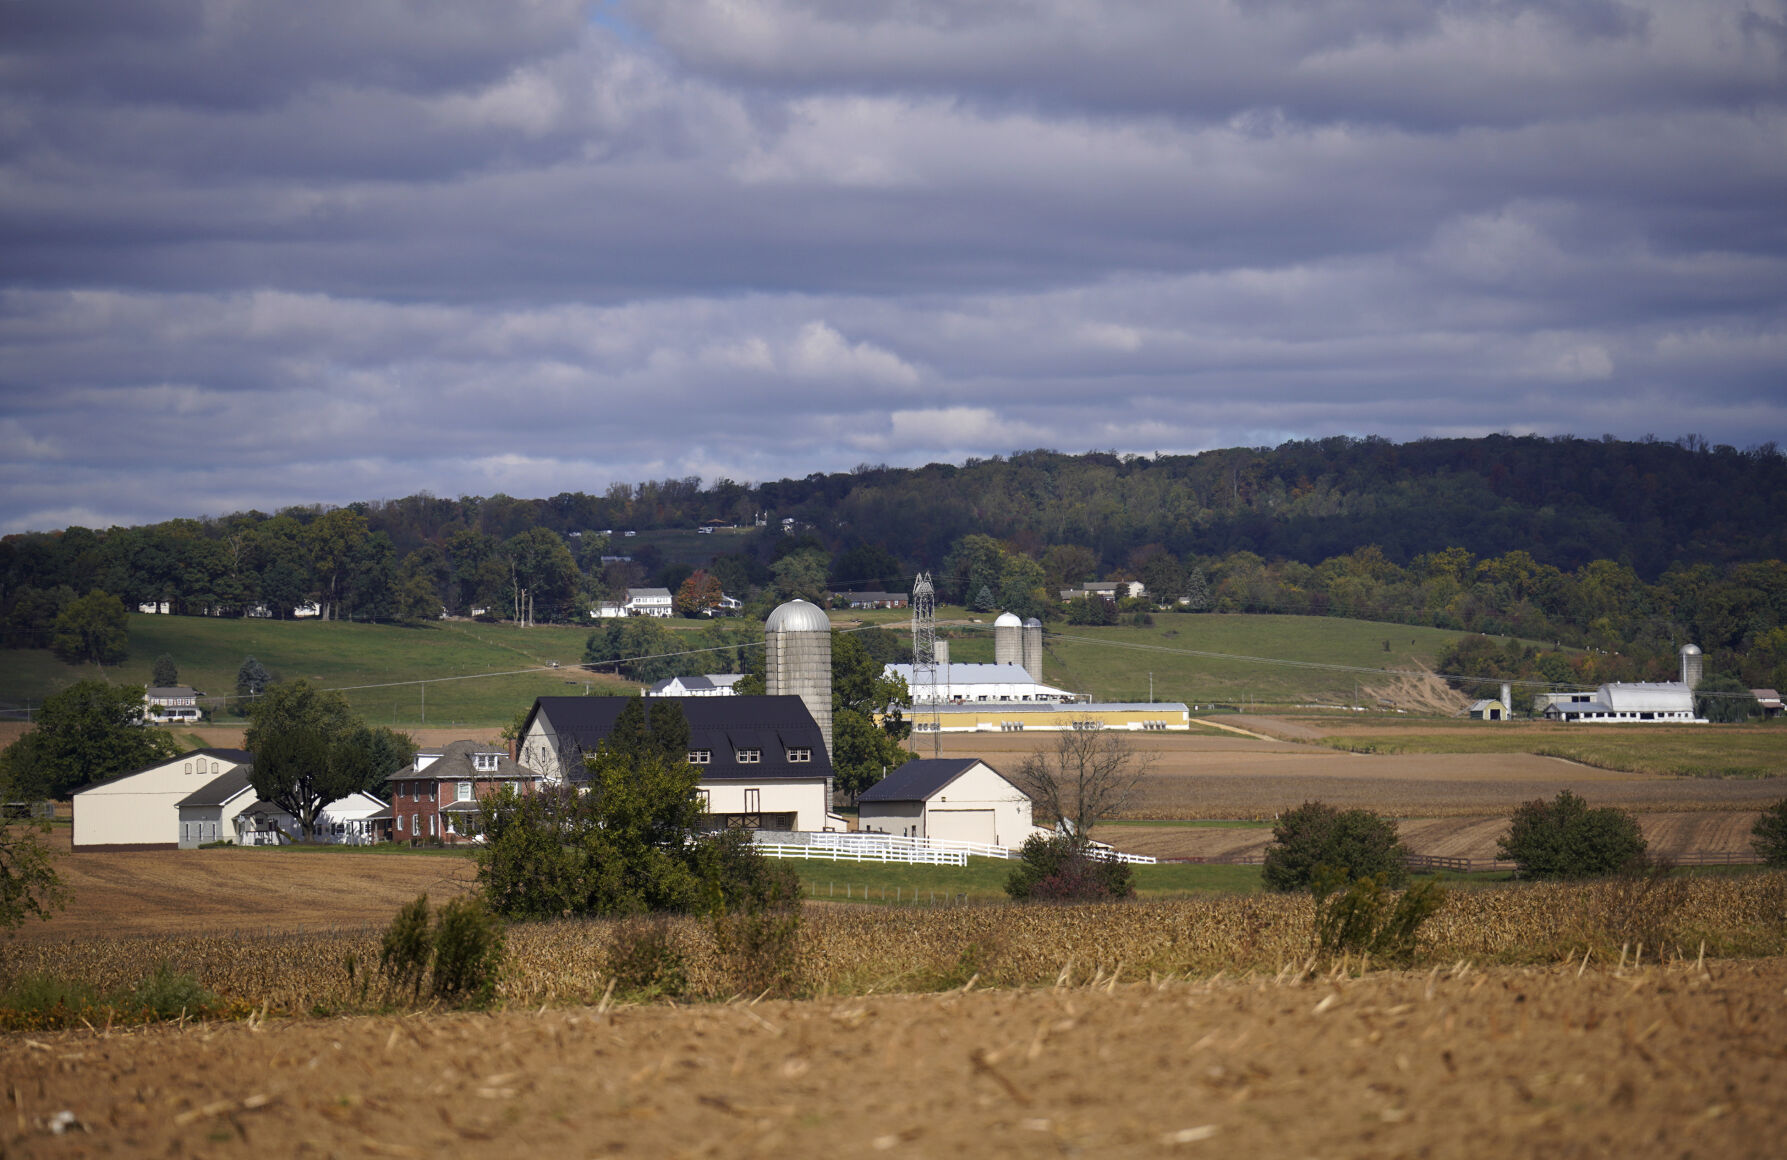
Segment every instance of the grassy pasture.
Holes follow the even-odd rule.
[[[1374,723],[1322,737],[1323,743],[1348,752],[1367,754],[1528,754],[1561,758],[1597,768],[1666,776],[1755,778],[1787,775],[1787,724],[1671,726],[1665,725],[1604,726],[1558,725],[1546,722],[1480,723],[1441,725],[1434,722]]]
[[[323,687],[340,688],[368,723],[411,727],[453,724],[502,725],[537,696],[592,691],[631,691],[637,685],[578,670],[589,629],[579,626],[542,626],[523,630],[504,624],[446,621],[413,628],[346,622],[238,620],[132,614],[129,660],[104,672],[112,680],[147,684],[155,658],[164,652],[175,658],[182,682],[211,695],[231,695],[242,658],[252,654],[281,678],[303,678]],[[0,671],[0,702],[13,707],[40,703],[45,696],[96,672],[92,667],[64,665],[45,650],[8,651]],[[425,679],[433,681],[425,689],[414,683]],[[556,660],[561,670],[546,668]]]

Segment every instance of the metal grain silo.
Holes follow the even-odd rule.
[[[824,611],[803,599],[795,599],[775,608],[765,623],[766,655],[766,692],[771,695],[795,695],[801,697],[821,730],[828,760],[832,757],[831,662],[831,625]]]

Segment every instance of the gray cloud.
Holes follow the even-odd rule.
[[[750,479],[1044,447],[1175,451],[1331,433],[1694,432],[1741,445],[1787,438],[1787,167],[1782,2],[1168,6],[1045,0],[977,5],[675,2],[644,5],[120,3],[10,4],[0,20],[0,474],[6,530],[432,492],[542,494],[664,474]]]

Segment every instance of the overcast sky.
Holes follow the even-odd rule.
[[[665,475],[763,480],[879,462],[909,465],[1031,448],[1184,451],[1344,433],[1409,438],[1505,431],[1787,443],[1787,0],[1244,2],[1068,0],[0,0],[0,531],[120,523],[413,493],[546,495]]]

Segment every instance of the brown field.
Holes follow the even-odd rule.
[[[1126,824],[1102,829],[1098,836],[1127,852],[1170,858],[1258,857],[1272,840],[1270,828],[1236,829]],[[1638,819],[1652,854],[1667,857],[1691,853],[1748,854],[1751,850],[1751,830],[1758,815],[1756,811],[1728,812],[1697,811],[1691,812],[1639,814]],[[1400,820],[1399,833],[1412,852],[1427,855],[1495,859],[1497,841],[1508,829],[1507,814],[1479,817],[1419,818]]]
[[[1787,1042],[1787,959],[1695,966],[1692,960],[1667,966],[1455,969],[1276,982],[1273,977],[1124,982],[1060,988],[671,1007],[587,1007],[230,1023],[0,1037],[0,1078],[7,1092],[0,1153],[21,1156],[185,1155],[578,1156],[892,1155],[1639,1156],[1776,1156],[1787,1122],[1781,1043]],[[61,1136],[50,1131],[59,1113],[74,1121]]]
[[[69,891],[69,907],[49,920],[30,923],[15,937],[64,940],[112,936],[212,932],[285,932],[388,923],[397,908],[423,892],[440,901],[470,889],[474,870],[471,859],[450,855],[221,849],[69,854],[69,827],[59,826],[50,833],[57,869]]]
[[[1321,800],[1343,808],[1365,808],[1388,816],[1430,818],[1506,815],[1520,803],[1569,789],[1597,805],[1614,805],[1639,812],[1752,812],[1787,796],[1787,780],[1772,778],[1727,779],[1670,777],[1596,768],[1557,758],[1523,753],[1355,754],[1294,740],[1275,740],[1262,734],[1314,731],[1307,723],[1279,718],[1227,718],[1222,724],[1259,732],[1258,737],[1206,728],[1190,734],[1134,734],[1135,745],[1153,761],[1152,771],[1125,816],[1136,818],[1269,818],[1306,800]],[[998,769],[1015,768],[1029,753],[1052,746],[1052,735],[1040,733],[944,734],[943,756],[979,757]],[[930,747],[920,742],[920,755],[931,756]],[[1336,731],[1322,723],[1324,735]]]

